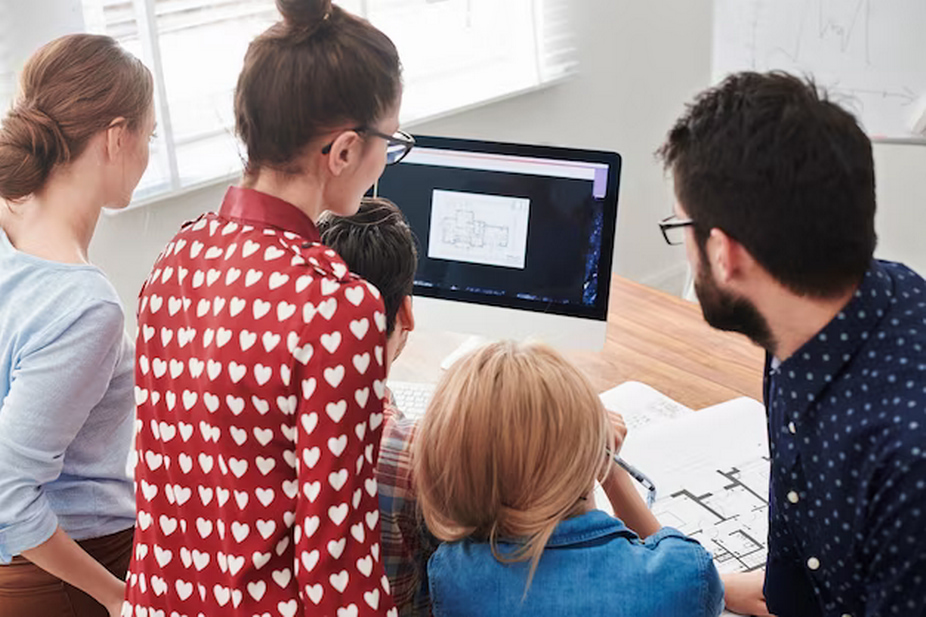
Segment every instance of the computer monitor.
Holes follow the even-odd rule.
[[[415,135],[417,145],[401,163],[387,168],[375,188],[378,195],[393,200],[404,212],[419,242],[419,262],[414,285],[414,308],[416,320],[423,329],[449,330],[493,338],[537,338],[560,348],[601,349],[605,338],[621,161],[617,153]]]

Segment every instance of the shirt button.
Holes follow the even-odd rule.
[[[820,566],[819,560],[815,557],[810,557],[807,561],[807,567],[811,570],[817,570]]]
[[[795,504],[799,501],[799,497],[796,491],[791,491],[787,494],[787,499],[793,504]]]
[[[311,248],[311,243],[307,242],[305,242],[301,245],[303,249],[307,249]]]
[[[794,423],[791,421],[788,425],[788,429],[791,434],[796,434],[796,427]]]

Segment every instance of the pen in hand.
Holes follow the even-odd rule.
[[[657,496],[656,487],[652,480],[638,469],[628,463],[618,455],[614,453],[613,458],[614,462],[622,468],[633,478],[638,482],[647,490],[646,502],[647,508],[652,508]]]

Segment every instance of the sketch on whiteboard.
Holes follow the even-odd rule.
[[[431,218],[429,236],[428,257],[521,269],[525,267],[530,200],[525,198],[481,194],[435,189],[432,194]]]
[[[827,89],[835,101],[856,113],[869,133],[889,137],[913,137],[907,124],[913,106],[921,94],[926,94],[926,73],[922,69],[920,60],[926,52],[926,45],[921,34],[926,28],[926,3],[921,0],[895,0],[889,3],[872,0],[715,0],[714,77],[718,80],[729,73],[741,70],[784,70],[792,73],[812,75],[817,83]]]
[[[790,44],[777,47],[776,51],[783,53],[791,62],[800,63],[802,48],[815,38],[818,42],[842,53],[855,56],[870,64],[870,30],[869,26],[871,6],[871,0],[852,0],[835,2],[823,0],[803,0],[803,6],[800,12],[792,16],[798,21],[792,41],[782,42]],[[754,36],[759,30],[760,11],[755,12],[752,32]]]

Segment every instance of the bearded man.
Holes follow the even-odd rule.
[[[875,260],[875,180],[871,143],[852,115],[832,102],[812,84],[783,73],[739,73],[698,96],[670,132],[659,152],[674,180],[677,203],[674,216],[660,223],[667,242],[685,243],[704,317],[715,328],[743,333],[766,350],[765,391],[771,459],[769,554],[765,570],[725,577],[727,608],[741,613],[784,617],[926,615],[926,362],[926,281],[904,265]]]

